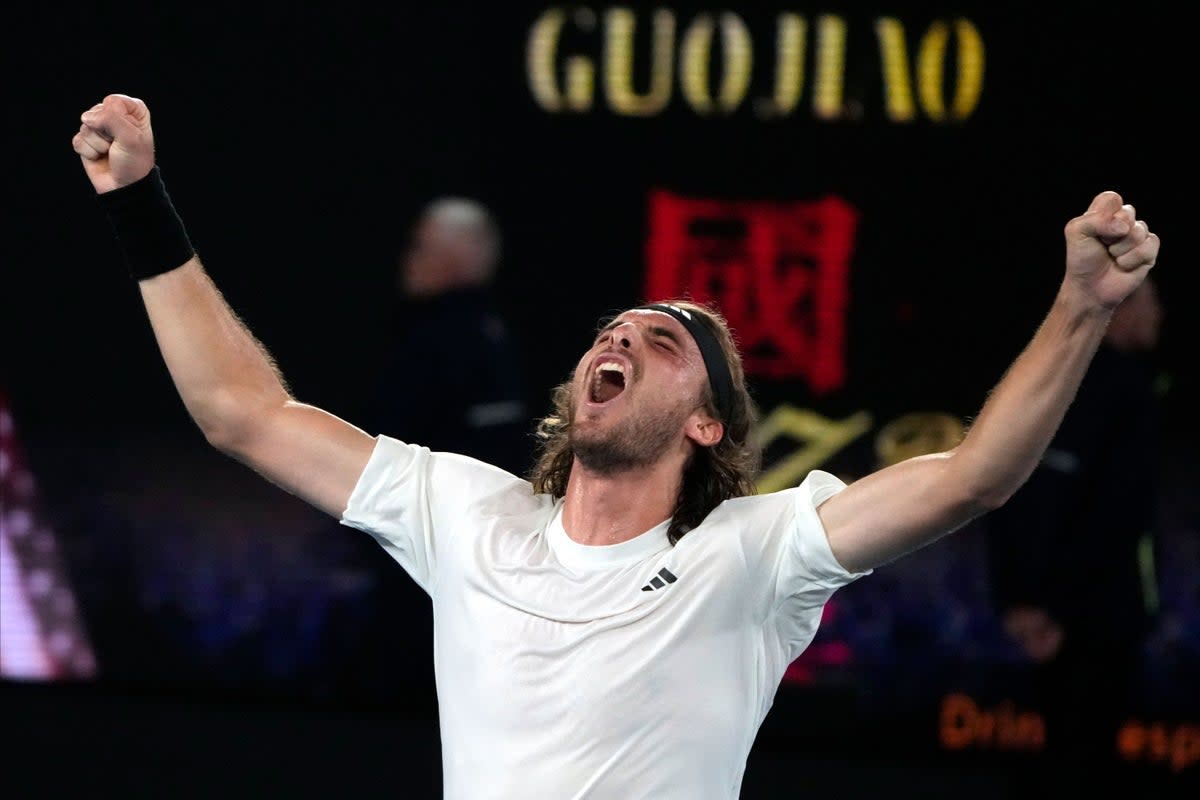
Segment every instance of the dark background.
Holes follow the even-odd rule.
[[[532,101],[525,77],[525,40],[542,4],[119,5],[25,6],[9,15],[6,53],[10,186],[0,299],[1,375],[49,517],[62,540],[100,662],[100,679],[53,695],[53,687],[4,686],[32,721],[27,767],[103,740],[94,763],[121,765],[111,787],[138,786],[137,763],[173,764],[140,786],[171,786],[204,771],[183,749],[215,748],[244,781],[299,791],[279,774],[310,775],[341,763],[363,792],[381,781],[390,793],[409,768],[415,797],[436,778],[436,732],[429,693],[405,692],[397,673],[421,681],[429,644],[404,639],[404,615],[420,613],[422,600],[380,551],[208,449],[182,407],[159,356],[138,297],[69,143],[81,112],[111,91],[140,96],[152,109],[159,164],[200,255],[227,299],[276,358],[297,397],[352,420],[368,406],[375,368],[384,355],[396,256],[418,209],[437,194],[472,194],[495,210],[505,238],[500,291],[530,366],[529,389],[537,407],[573,365],[600,315],[641,302],[648,189],[712,197],[803,202],[837,194],[860,211],[851,277],[846,387],[817,397],[801,381],[754,386],[766,407],[785,401],[835,417],[868,408],[880,423],[908,411],[934,409],[969,418],[1045,314],[1062,274],[1062,226],[1103,189],[1117,189],[1164,240],[1157,271],[1166,313],[1159,363],[1168,445],[1163,468],[1176,497],[1193,498],[1197,485],[1197,319],[1187,306],[1197,287],[1183,184],[1195,161],[1185,114],[1195,91],[1183,13],[1145,4],[1078,7],[965,2],[735,7],[754,33],[756,95],[768,92],[776,13],[837,14],[849,25],[846,96],[862,103],[861,118],[825,122],[812,115],[809,93],[786,119],[762,120],[746,107],[729,116],[701,117],[677,96],[659,117],[621,117],[604,108],[602,89],[588,114],[547,114]],[[806,690],[782,691],[747,773],[747,796],[778,796],[793,774],[926,786],[983,787],[1015,763],[1009,754],[938,752],[935,700],[946,687],[988,685],[989,668],[963,675],[933,654],[906,693],[873,687],[853,671]],[[895,15],[907,26],[911,60],[917,35],[936,19],[970,18],[987,49],[983,96],[973,116],[960,123],[889,123],[881,112],[874,19]],[[233,740],[296,736],[307,725],[311,758],[299,769],[289,749],[243,760]],[[977,565],[969,533],[914,558],[913,576],[946,563]],[[395,735],[396,749],[325,749],[311,743],[333,731],[366,743]],[[145,726],[196,741],[141,759]],[[1196,553],[1194,503],[1177,513],[1183,553]],[[865,709],[878,715],[880,733],[863,734],[845,719]],[[696,13],[726,8],[672,3],[681,30]],[[249,618],[256,635],[239,641],[231,615]],[[1162,716],[1189,717],[1167,688]],[[970,573],[957,579],[976,600],[981,590]],[[584,37],[575,45],[599,59],[600,45]],[[654,7],[638,3],[641,37]],[[1161,765],[1150,765],[1143,778],[1167,777]],[[880,574],[900,594],[912,585]]]

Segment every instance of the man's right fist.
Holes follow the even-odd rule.
[[[109,94],[102,102],[82,113],[80,130],[72,139],[73,149],[80,155],[86,173],[97,193],[104,193],[134,183],[147,175],[154,166],[154,149],[149,110],[142,100],[122,94]]]

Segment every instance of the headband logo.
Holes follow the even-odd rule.
[[[728,419],[730,414],[733,390],[729,368],[720,344],[714,334],[705,325],[693,318],[692,313],[674,304],[656,303],[641,307],[660,311],[676,318],[687,330],[699,348],[714,396],[716,408],[722,419]]]
[[[690,312],[685,309],[679,307],[675,305],[669,304],[663,304],[667,307],[682,315],[689,320],[691,320],[692,316]]]

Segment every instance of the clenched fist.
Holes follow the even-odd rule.
[[[147,175],[154,166],[154,148],[149,109],[142,100],[122,94],[111,94],[82,114],[80,130],[72,139],[73,149],[80,155],[86,173],[97,193],[104,193],[133,183]]]
[[[1067,223],[1064,230],[1067,247],[1067,280],[1090,300],[1107,309],[1114,309],[1141,284],[1155,263],[1160,246],[1159,237],[1149,231],[1147,224],[1137,218],[1134,206],[1125,203],[1120,195],[1112,191],[1105,191],[1096,196],[1085,213]]]

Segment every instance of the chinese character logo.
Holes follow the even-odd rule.
[[[804,379],[816,394],[840,388],[846,380],[845,347],[849,265],[859,213],[837,196],[808,202],[732,201],[683,197],[657,189],[650,193],[645,294],[651,300],[685,296],[702,303],[715,302],[738,336],[748,375],[777,380]]]

